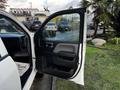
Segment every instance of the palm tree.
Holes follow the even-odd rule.
[[[91,4],[90,1],[86,0],[82,0],[80,3],[80,6],[84,8],[88,8]]]
[[[117,35],[120,36],[120,6],[119,8],[120,4],[120,0],[116,0],[112,3],[111,10],[111,14],[112,12],[111,19],[112,21],[111,26],[117,31]]]
[[[95,31],[93,37],[93,39],[96,35],[98,28],[98,24],[102,22],[103,22],[103,25],[104,29],[103,27],[104,31],[103,29],[104,33],[105,33],[105,27],[108,27],[110,25],[111,21],[110,17],[111,13],[109,11],[110,5],[111,7],[111,2],[108,2],[108,0],[90,0],[92,1],[83,0],[80,5],[83,7],[87,8],[91,7],[93,10],[92,14],[93,13],[94,14],[94,18],[93,19]]]

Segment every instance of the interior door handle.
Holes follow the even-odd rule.
[[[59,55],[57,56],[69,57],[73,57],[73,59],[76,55],[76,54],[72,52],[61,51],[57,53]]]

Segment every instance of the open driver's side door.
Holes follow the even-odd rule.
[[[66,10],[55,13],[48,17],[42,25],[40,29],[35,34],[34,40],[35,42],[36,63],[36,69],[40,72],[48,74],[65,79],[73,81],[76,83],[83,85],[84,85],[84,68],[85,56],[86,38],[86,34],[85,13],[87,11],[83,8],[77,8],[79,9],[74,9]]]

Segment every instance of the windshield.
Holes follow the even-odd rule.
[[[34,21],[33,24],[41,24],[41,22],[39,21]]]

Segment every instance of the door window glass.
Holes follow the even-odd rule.
[[[22,33],[21,29],[18,25],[8,18],[3,16],[0,16],[0,34],[21,34]]]
[[[66,14],[64,15],[58,16],[49,21],[45,27],[44,34],[45,32],[44,36],[45,34],[45,39],[50,41],[67,42],[73,42],[71,43],[76,42],[74,43],[79,42],[79,38],[80,22],[80,15],[78,14]]]

